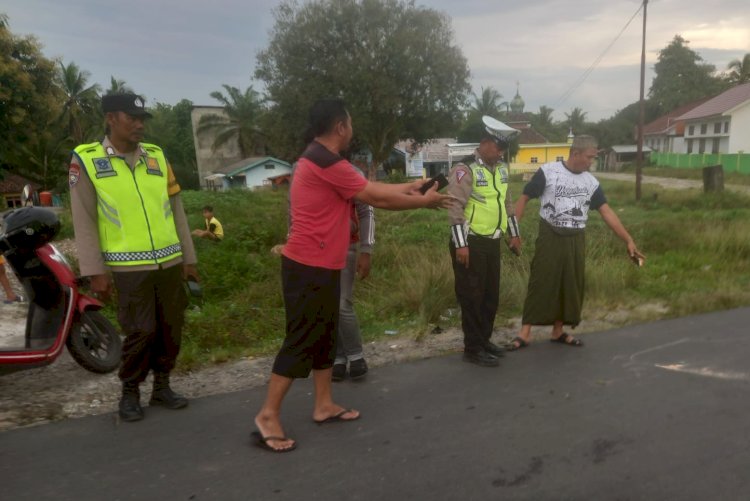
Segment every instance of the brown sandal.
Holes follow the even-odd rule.
[[[517,336],[510,341],[506,346],[506,351],[515,351],[526,347],[530,344],[522,338]],[[514,344],[518,342],[518,345]]]
[[[549,341],[554,342],[568,345],[570,346],[581,347],[584,345],[583,341],[568,334],[564,332],[557,338],[553,338]]]

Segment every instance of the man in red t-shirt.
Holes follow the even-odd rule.
[[[438,193],[436,185],[423,195],[418,190],[426,181],[398,184],[370,182],[358,174],[340,153],[348,148],[353,135],[352,120],[342,100],[334,99],[317,101],[310,110],[310,134],[314,139],[299,159],[290,190],[292,224],[287,243],[282,250],[282,283],[286,314],[286,337],[274,362],[266,399],[255,419],[256,430],[252,435],[257,445],[272,452],[287,452],[296,448],[296,442],[285,436],[280,418],[281,404],[295,378],[307,378],[312,370],[315,389],[315,400],[312,418],[318,424],[339,421],[353,421],[361,416],[357,410],[345,408],[333,402],[331,394],[332,367],[335,357],[336,337],[339,315],[340,271],[345,265],[349,245],[351,204],[356,199],[373,206],[393,210],[448,207],[454,202],[452,197]]]

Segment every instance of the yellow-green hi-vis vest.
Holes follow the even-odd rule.
[[[124,159],[115,155],[108,155],[100,142],[79,146],[74,150],[95,188],[97,196],[97,204],[99,241],[105,263],[110,266],[131,266],[163,263],[182,255],[181,248],[168,195],[168,164],[159,146],[141,143],[145,155],[141,153],[133,171]]]
[[[494,173],[484,165],[474,163],[469,166],[472,172],[473,181],[472,192],[464,211],[465,218],[472,233],[482,236],[493,237],[498,229],[504,233],[507,229],[507,215],[504,209],[505,198],[508,186],[508,169],[501,164],[496,165]]]

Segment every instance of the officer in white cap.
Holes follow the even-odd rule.
[[[459,163],[449,173],[448,193],[459,201],[449,211],[451,229],[450,250],[454,271],[456,295],[462,311],[462,325],[464,336],[464,360],[481,366],[497,366],[504,350],[490,341],[499,300],[500,268],[501,261],[500,252],[503,235],[508,234],[510,238],[509,247],[515,253],[520,252],[521,241],[513,204],[508,187],[508,167],[501,161],[508,148],[509,135],[516,131],[498,121],[490,118],[491,127],[486,127],[475,154],[475,160],[469,164]]]

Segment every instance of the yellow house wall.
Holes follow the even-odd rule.
[[[536,145],[521,145],[515,159],[515,163],[530,164],[532,157],[537,157],[538,164],[542,164],[555,161],[558,156],[562,156],[565,160],[568,157],[570,146],[569,144],[540,144]]]

